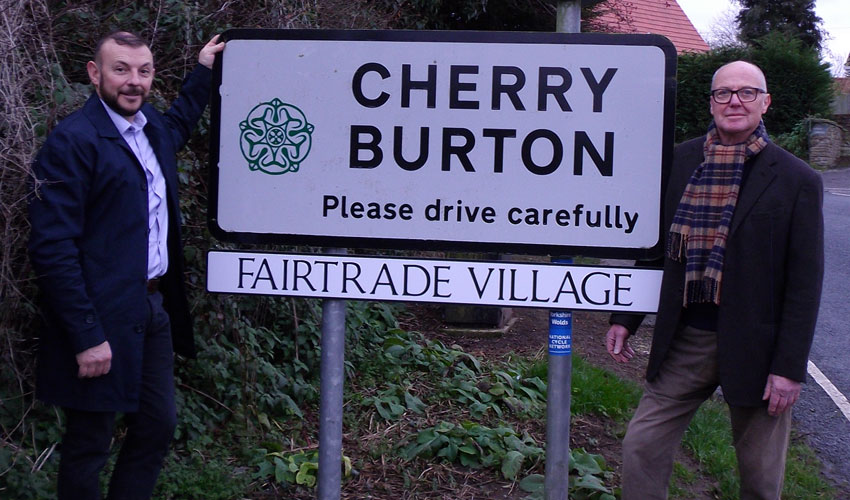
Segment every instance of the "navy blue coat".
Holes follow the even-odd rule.
[[[112,122],[96,94],[92,95],[81,109],[68,116],[52,132],[37,156],[33,169],[37,189],[29,201],[31,232],[29,244],[30,259],[37,275],[46,326],[40,333],[36,388],[37,397],[47,403],[88,411],[135,411],[138,407],[141,373],[142,345],[148,308],[146,295],[148,207],[145,171]],[[176,153],[186,144],[209,99],[211,70],[199,65],[184,82],[179,96],[164,115],[147,103],[141,109],[148,120],[145,130],[166,179],[169,224],[168,245],[169,265],[160,287],[171,322],[175,351],[186,356],[194,356],[193,332],[184,288]],[[108,340],[113,354],[110,372],[102,377],[79,379],[75,354]]]

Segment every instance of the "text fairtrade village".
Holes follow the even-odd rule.
[[[574,110],[568,91],[576,86],[584,86],[593,94],[592,102],[580,102],[580,106],[592,106],[592,113],[602,113],[606,90],[617,74],[617,68],[607,68],[601,75],[586,67],[579,68],[578,76],[563,67],[538,67],[534,88],[527,84],[529,79],[524,69],[514,66],[453,65],[440,69],[449,71],[447,90],[438,88],[438,67],[434,64],[428,65],[426,78],[414,79],[411,64],[403,64],[395,71],[378,62],[368,62],[360,66],[353,75],[351,88],[354,99],[363,108],[376,108],[396,104],[413,112],[412,96],[421,93],[415,100],[430,109],[477,110],[486,107],[495,111],[507,106],[517,111],[546,111],[555,106],[566,114]],[[454,164],[471,173],[486,169],[497,175],[505,171],[505,148],[520,148],[521,168],[536,176],[547,176],[557,171],[564,161],[565,146],[572,145],[573,176],[584,175],[585,152],[600,176],[609,177],[614,175],[615,132],[607,131],[600,149],[586,131],[575,130],[572,137],[566,139],[550,129],[538,128],[519,138],[516,128],[482,128],[479,134],[466,128],[446,127],[434,133],[427,125],[418,129],[418,153],[415,158],[404,156],[405,141],[417,139],[405,136],[404,126],[395,126],[390,130],[367,124],[352,124],[350,128],[349,167],[355,169],[396,168],[413,172],[429,164],[432,141],[439,141],[439,164],[442,171],[449,172]],[[511,225],[605,228],[622,229],[627,235],[635,229],[639,214],[608,203],[602,207],[587,207],[582,203],[561,207],[511,207],[502,215],[492,206],[467,205],[461,200],[444,200],[439,198],[423,207],[415,207],[408,203],[392,201],[382,203],[370,200],[352,199],[345,195],[323,194],[322,213],[323,218],[390,220],[409,221],[419,217],[431,222],[481,222],[490,225],[503,215]],[[470,156],[476,148],[490,148],[493,165],[474,165]],[[483,97],[478,89],[482,79],[489,79],[491,91]],[[545,162],[532,151],[539,148],[549,151]],[[536,98],[528,99],[529,89]],[[525,98],[520,94],[525,89]]]

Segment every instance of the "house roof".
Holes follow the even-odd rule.
[[[838,92],[841,94],[850,94],[850,78],[846,77],[840,77],[834,79],[837,87]]]
[[[596,7],[601,14],[596,20],[598,24],[605,27],[608,31],[616,33],[646,33],[659,34],[667,37],[675,46],[679,54],[686,52],[705,52],[709,50],[709,46],[697,31],[687,16],[675,0],[607,0]]]

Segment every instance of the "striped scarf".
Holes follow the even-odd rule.
[[[722,145],[713,122],[709,127],[704,146],[704,162],[695,170],[686,187],[673,219],[667,241],[667,256],[674,260],[686,263],[686,286],[683,300],[685,305],[705,302],[719,304],[725,251],[728,236],[742,181],[744,162],[761,151],[769,140],[762,121],[746,142],[734,145]]]

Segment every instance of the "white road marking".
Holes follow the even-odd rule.
[[[830,397],[849,422],[850,420],[850,402],[831,382],[810,359],[808,362],[808,372]]]
[[[825,191],[831,194],[839,196],[850,197],[850,188],[826,188]]]

